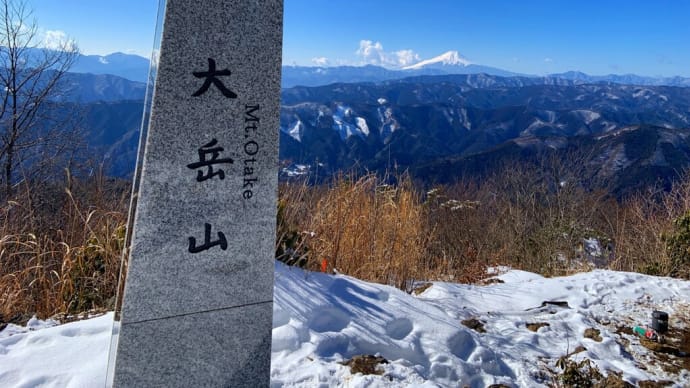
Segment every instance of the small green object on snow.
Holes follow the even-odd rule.
[[[659,337],[657,333],[652,329],[640,326],[636,326],[633,328],[633,332],[639,336],[650,340],[657,341],[658,341]]]

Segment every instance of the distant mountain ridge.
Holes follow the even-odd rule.
[[[547,77],[564,79],[576,81],[583,83],[590,83],[609,82],[621,84],[636,85],[665,86],[681,86],[685,87],[690,86],[690,78],[677,76],[673,77],[655,77],[641,76],[633,74],[628,74],[620,75],[612,74],[601,76],[593,76],[577,71],[570,71],[563,73],[556,73],[548,75]]]
[[[312,67],[302,66],[282,66],[282,88],[288,88],[298,86],[321,86],[335,83],[380,82],[402,79],[417,76],[482,74],[505,77],[518,77],[540,79],[566,80],[578,84],[601,83],[611,83],[631,85],[670,86],[678,86],[685,87],[690,86],[690,78],[677,76],[673,77],[656,77],[640,76],[632,74],[620,75],[612,74],[601,76],[593,76],[580,72],[574,71],[550,74],[546,76],[539,76],[516,73],[492,67],[473,64],[446,64],[434,62],[418,67],[411,66],[400,70],[393,70],[371,65],[361,66]]]
[[[462,74],[486,74],[507,77],[524,75],[492,67],[473,64],[460,56],[457,52],[451,51],[437,57],[400,69],[388,69],[383,67],[371,65],[361,66],[311,67],[301,66],[282,66],[282,88],[298,86],[319,86],[337,83],[370,82],[380,82],[401,79],[416,76]]]
[[[631,74],[618,75],[614,74],[594,76],[577,71],[571,71],[540,76],[517,73],[498,68],[472,63],[456,51],[449,51],[433,58],[422,60],[415,64],[398,69],[391,69],[373,65],[355,66],[341,66],[323,67],[283,65],[282,70],[282,88],[298,86],[321,86],[335,83],[380,82],[405,78],[415,76],[465,74],[483,74],[506,77],[550,78],[567,80],[577,83],[604,83],[608,82],[620,84],[660,86],[690,86],[690,77],[654,77]],[[137,55],[121,53],[114,53],[107,55],[80,55],[70,71],[76,73],[88,73],[98,75],[113,75],[137,82],[147,82],[150,60]]]
[[[576,72],[541,77],[518,75],[506,77],[485,73],[445,74],[443,69],[468,69],[475,65],[449,54],[411,70],[392,70],[375,66],[324,68],[283,67],[283,81],[306,79],[320,86],[299,86],[282,89],[280,119],[280,157],[283,162],[299,164],[300,173],[309,172],[304,166],[318,166],[316,173],[325,176],[356,166],[371,171],[381,171],[396,166],[409,169],[417,177],[428,182],[444,182],[488,171],[509,160],[530,160],[542,153],[574,152],[589,155],[588,168],[594,176],[613,182],[614,191],[619,194],[661,178],[668,180],[674,173],[690,166],[690,88],[683,77],[659,79],[629,75],[596,77]],[[93,73],[68,73],[65,78],[67,87],[55,101],[67,104],[82,104],[85,128],[91,146],[102,154],[110,175],[129,176],[134,166],[145,84],[109,74]],[[103,72],[109,66],[127,66],[126,53],[99,61],[109,63],[91,64]],[[678,86],[655,85],[666,81]]]
[[[463,176],[471,176],[488,171],[510,160],[529,160],[544,152],[552,153],[571,152],[586,156],[587,168],[594,178],[611,182],[616,193],[624,194],[634,187],[655,183],[655,179],[670,180],[675,173],[690,166],[690,87],[621,85],[613,83],[586,84],[558,78],[502,77],[479,74],[463,75],[422,76],[377,83],[337,84],[315,87],[298,87],[282,90],[280,158],[301,165],[319,165],[318,173],[326,176],[356,165],[368,171],[384,171],[395,166],[412,171],[417,178],[427,182],[448,182]]]
[[[129,100],[143,100],[146,89],[146,83],[134,81],[118,76],[109,74],[77,73],[71,72],[66,74],[62,80],[63,87],[57,100],[62,101],[86,103],[99,101],[104,102],[111,102]]]
[[[466,67],[472,65],[470,61],[463,57],[456,51],[449,51],[445,53],[433,58],[421,61],[413,65],[406,66],[401,69],[406,70],[410,70],[419,69],[432,66],[462,66]]]
[[[143,82],[147,82],[150,60],[137,55],[121,53],[119,52],[103,56],[99,55],[84,55],[80,54],[72,67],[70,71],[76,73],[87,73],[101,75],[105,74],[118,76],[132,81]]]

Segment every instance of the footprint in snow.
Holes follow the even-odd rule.
[[[285,325],[289,323],[290,319],[290,314],[286,311],[278,306],[274,304],[273,315],[273,323],[272,327],[277,328]]]
[[[448,345],[452,354],[461,359],[466,361],[475,349],[477,345],[471,335],[466,331],[459,331],[451,337],[448,341]]]
[[[347,313],[337,308],[331,307],[325,307],[323,308],[315,309],[312,313],[312,315],[308,323],[310,329],[320,333],[329,332],[335,332],[340,331],[349,325],[351,318]]]
[[[386,326],[386,331],[387,335],[396,340],[400,340],[406,337],[413,329],[413,324],[409,319],[405,318],[398,318],[389,322]]]

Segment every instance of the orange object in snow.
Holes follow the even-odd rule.
[[[321,271],[324,273],[326,273],[327,269],[327,261],[326,259],[322,259],[321,266]]]

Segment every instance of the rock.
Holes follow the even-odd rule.
[[[607,377],[598,382],[593,386],[596,388],[634,388],[634,385],[622,379],[621,374],[610,371]]]
[[[480,333],[486,333],[486,331],[484,328],[484,323],[475,318],[472,318],[464,320],[460,322],[467,327],[472,329]]]
[[[664,353],[674,355],[678,355],[678,349],[672,346],[662,343],[654,341],[644,338],[640,338],[640,344],[646,348],[655,352],[660,353]]]
[[[651,380],[647,380],[643,381],[639,381],[637,385],[641,388],[662,388],[667,387],[673,385],[673,382],[668,380],[653,381]]]
[[[543,301],[541,305],[541,307],[545,307],[550,305],[553,306],[561,307],[566,308],[570,308],[567,302],[568,301]]]
[[[537,332],[539,328],[543,327],[547,327],[551,325],[550,324],[545,322],[538,322],[536,323],[527,323],[526,325],[527,329],[533,331],[533,332]]]
[[[504,283],[504,281],[498,278],[490,278],[481,280],[480,281],[479,283],[483,285],[500,284]]]
[[[386,364],[389,362],[384,357],[371,355],[357,355],[348,360],[341,363],[343,365],[349,366],[352,374],[361,373],[366,375],[369,374],[381,375],[384,372],[376,367],[381,364]]]
[[[587,328],[584,332],[584,337],[587,338],[591,339],[597,342],[602,342],[602,338],[600,335],[600,330],[595,328]]]
[[[415,286],[412,290],[412,294],[417,295],[419,295],[429,288],[433,286],[433,283],[422,283],[424,284],[415,285]]]

